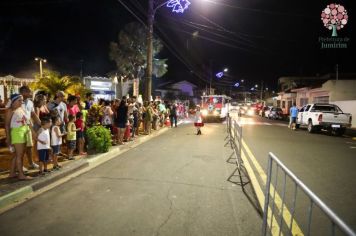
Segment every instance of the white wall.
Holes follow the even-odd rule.
[[[352,128],[356,128],[356,100],[350,100],[346,101],[334,101],[330,103],[338,105],[341,108],[344,113],[351,113],[352,115]]]

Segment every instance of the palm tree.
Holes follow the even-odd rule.
[[[35,83],[32,84],[31,87],[34,90],[41,90],[46,92],[52,95],[56,94],[56,92],[61,91],[63,91],[68,94],[72,94],[74,95],[78,94],[82,96],[89,90],[81,83],[81,81],[79,77],[69,76],[64,76],[62,77],[59,72],[47,70],[45,70],[44,69],[42,78],[38,75],[39,74],[35,75]]]

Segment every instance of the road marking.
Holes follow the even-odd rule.
[[[262,181],[264,186],[266,186],[267,178],[267,176],[261,166],[256,159],[247,145],[243,139],[242,141],[242,145],[244,148],[247,154],[247,156],[243,157],[246,159],[243,161],[248,160],[246,157],[249,157],[250,162],[251,161],[255,168]],[[253,182],[253,186],[258,186],[257,190],[260,189],[260,191],[256,191],[257,198],[258,198],[261,205],[262,210],[263,209],[265,197],[261,189],[263,188],[260,185],[257,180],[256,184],[254,183]],[[283,205],[283,218],[287,225],[289,226],[292,218],[291,214],[289,210],[286,206],[287,205]],[[292,234],[295,235],[304,235],[301,229],[297,223],[295,219],[293,219],[292,228]],[[282,209],[282,200],[278,193],[276,191],[275,196],[275,205],[278,209],[280,213]],[[271,182],[270,193],[274,192],[274,187],[272,183]],[[254,171],[253,170],[249,171],[248,170],[249,175],[254,175]]]
[[[252,168],[247,158],[244,150],[242,150],[242,154],[241,156],[243,160],[245,168],[249,174],[249,176],[256,193],[261,209],[264,210],[264,207],[263,209],[265,199],[264,194],[260,186]],[[270,207],[268,207],[268,211],[267,222],[270,228],[271,228],[271,219],[273,220],[272,225],[271,234],[274,235],[279,235],[280,228],[275,217],[273,216],[272,215],[272,211]],[[283,235],[282,232],[281,235]]]

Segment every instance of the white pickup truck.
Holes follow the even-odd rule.
[[[320,131],[322,128],[334,135],[343,135],[347,127],[351,127],[352,118],[351,114],[345,113],[336,105],[332,104],[309,104],[302,107],[299,111],[297,121],[297,128],[300,126],[307,126],[307,128],[310,133]]]

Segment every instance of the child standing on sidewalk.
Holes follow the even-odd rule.
[[[84,135],[84,131],[85,125],[83,119],[83,114],[82,112],[78,112],[76,115],[76,117],[75,124],[77,129],[76,136],[78,143],[78,150],[80,155],[87,155],[86,151],[85,153],[84,150],[84,146],[85,142]]]
[[[77,129],[75,123],[74,123],[76,118],[72,115],[69,115],[68,118],[69,121],[67,125],[67,136],[68,154],[68,159],[70,160],[74,160],[73,153],[76,148],[76,132],[80,130],[81,129]]]
[[[51,172],[47,169],[47,164],[49,160],[50,144],[50,135],[49,130],[51,126],[51,120],[48,118],[43,118],[41,121],[41,128],[38,130],[37,135],[37,147],[40,164],[39,165],[39,174],[42,175],[47,172]]]
[[[53,154],[53,169],[57,170],[61,168],[61,167],[58,163],[58,154],[61,152],[62,138],[67,133],[61,133],[60,127],[61,123],[61,121],[60,117],[55,117],[51,120],[53,121],[53,125],[51,131],[51,143]]]

